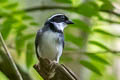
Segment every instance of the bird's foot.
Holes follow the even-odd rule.
[[[48,72],[49,79],[51,79],[55,74],[56,65],[59,64],[55,61],[52,61],[50,65],[50,68]]]
[[[57,63],[58,64],[56,61],[53,61],[50,66],[50,72],[54,72],[56,68]]]

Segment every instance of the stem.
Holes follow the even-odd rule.
[[[69,10],[73,9],[76,10],[77,8],[70,6],[35,6],[37,7],[28,8],[23,10],[23,11],[30,12],[40,10],[49,10],[58,9]],[[115,12],[111,10],[101,10],[99,11],[104,12],[115,15],[119,17],[120,17],[120,13]]]
[[[1,34],[0,32],[0,40],[1,44],[5,51],[5,55],[7,55],[9,60],[10,60],[11,63],[17,75],[19,80],[23,80],[21,75],[17,68],[15,63],[7,47],[5,43]]]

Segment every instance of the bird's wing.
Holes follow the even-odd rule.
[[[40,42],[42,34],[42,30],[41,29],[39,30],[38,31],[36,35],[35,42],[35,48],[36,54],[39,59],[40,55],[40,54],[38,50],[39,46],[41,43],[40,44],[41,40]]]

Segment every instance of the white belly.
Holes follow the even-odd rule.
[[[59,33],[57,33],[50,31],[48,31],[44,33],[42,37],[42,41],[41,46],[39,50],[40,50],[39,53],[40,51],[40,56],[44,58],[47,58],[51,60],[57,60],[58,57],[56,56],[61,56],[62,52],[62,46],[63,45],[59,44],[58,39],[59,41]]]

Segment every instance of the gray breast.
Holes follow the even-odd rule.
[[[61,40],[60,33],[49,31],[45,31],[47,32],[44,32],[41,39],[43,39],[41,41],[41,45],[39,45],[39,49],[40,55],[41,57],[50,59],[51,60],[56,60],[57,56],[60,54],[62,54],[62,45],[60,44]]]

